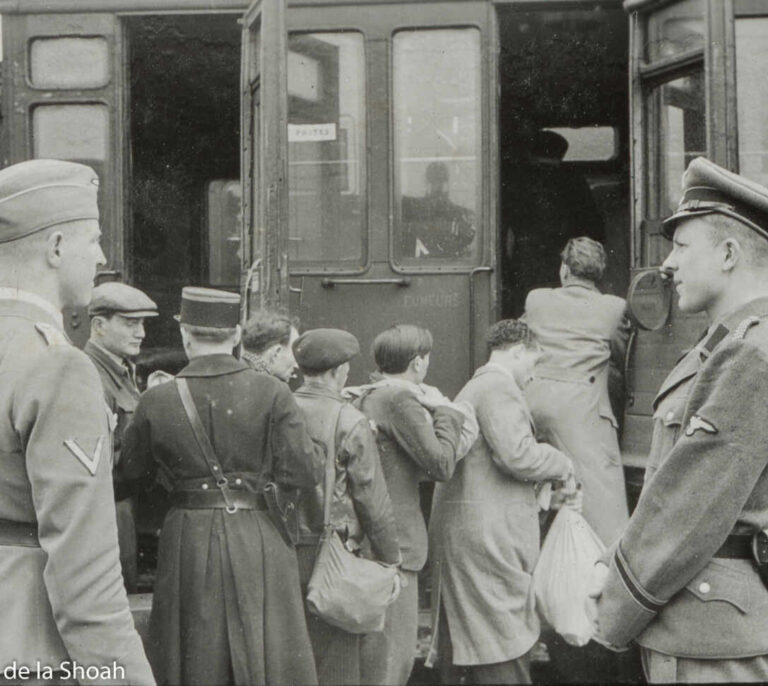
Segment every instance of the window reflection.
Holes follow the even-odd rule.
[[[241,256],[240,252],[241,204],[241,188],[239,180],[215,180],[208,183],[206,195],[207,202],[208,254],[208,281],[211,285],[222,286],[236,286],[239,282]]]
[[[365,145],[365,86],[363,37],[356,33],[316,33],[312,34],[294,34],[289,37],[288,70],[289,117],[289,257],[293,263],[348,263],[359,266],[364,260],[366,192]]]
[[[683,173],[693,158],[707,154],[706,141],[706,121],[704,79],[704,72],[700,69],[695,72],[661,84],[651,90],[648,106],[648,136],[651,147],[650,159],[654,161],[650,170],[651,178],[647,179],[649,216],[659,218],[669,216],[677,206],[681,195],[681,181]],[[658,235],[646,236],[647,264],[657,264],[661,262],[668,247]]]
[[[403,31],[394,35],[393,48],[395,179],[395,192],[398,205],[394,255],[402,262],[420,263],[438,258],[471,263],[477,253],[478,210],[480,205],[480,34],[476,28],[445,30]]]
[[[647,60],[654,61],[670,57],[695,49],[704,47],[704,0],[688,0],[655,12],[649,19],[649,42],[647,46]]]
[[[768,185],[768,120],[765,115],[768,110],[768,94],[762,86],[768,69],[768,18],[746,18],[737,20],[735,28],[736,33],[737,89],[738,115],[739,168],[741,174],[764,185]]]

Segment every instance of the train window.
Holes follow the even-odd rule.
[[[330,262],[360,265],[364,260],[366,217],[366,138],[365,61],[363,37],[357,32],[335,33],[292,34],[288,43],[289,148],[289,257],[294,265],[326,264]]]
[[[618,154],[618,137],[616,128],[608,126],[586,126],[582,127],[553,128],[547,129],[564,137],[569,144],[562,161],[566,162],[608,161],[616,158]]]
[[[33,153],[35,157],[41,157],[62,159],[105,160],[108,148],[109,112],[107,105],[97,104],[52,104],[36,106],[32,114]]]
[[[736,47],[738,122],[739,169],[742,174],[764,185],[768,185],[768,132],[765,113],[768,108],[768,96],[761,85],[768,70],[768,18],[763,17],[737,19],[735,27]]]
[[[654,12],[649,19],[648,31],[649,39],[646,58],[650,61],[668,58],[697,49],[703,48],[705,27],[704,18],[705,0],[687,0]]]
[[[33,40],[30,47],[30,81],[33,87],[44,89],[98,88],[108,84],[110,79],[109,68],[109,53],[107,39],[100,37],[60,37],[56,38],[42,38]]]
[[[409,30],[396,33],[393,42],[393,92],[396,219],[394,242],[394,259],[401,264],[415,266],[438,261],[473,264],[478,251],[477,229],[481,195],[481,64],[480,32],[472,27],[455,29]]]
[[[240,271],[241,215],[241,188],[239,180],[216,180],[208,183],[206,195],[207,203],[208,269],[208,282],[215,286],[238,286]]]

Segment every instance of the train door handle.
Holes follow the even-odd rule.
[[[325,289],[333,288],[338,285],[395,285],[399,287],[409,287],[412,279],[405,277],[400,278],[355,278],[343,279],[325,278],[321,280],[320,285]]]

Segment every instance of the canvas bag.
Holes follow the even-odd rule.
[[[350,633],[359,634],[383,631],[387,607],[397,598],[396,569],[378,562],[359,557],[349,551],[329,520],[335,480],[335,463],[336,457],[335,434],[342,403],[333,411],[329,438],[326,443],[328,449],[324,490],[324,527],[314,568],[308,584],[307,604],[310,611],[328,623]]]
[[[585,646],[593,636],[592,622],[587,614],[587,590],[594,565],[604,552],[605,547],[581,514],[567,507],[562,507],[556,516],[545,539],[538,562],[533,574],[533,586],[540,615],[571,645]]]

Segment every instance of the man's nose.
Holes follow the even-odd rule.
[[[104,267],[107,263],[107,259],[100,244],[99,244],[98,248],[97,261],[97,267]]]

